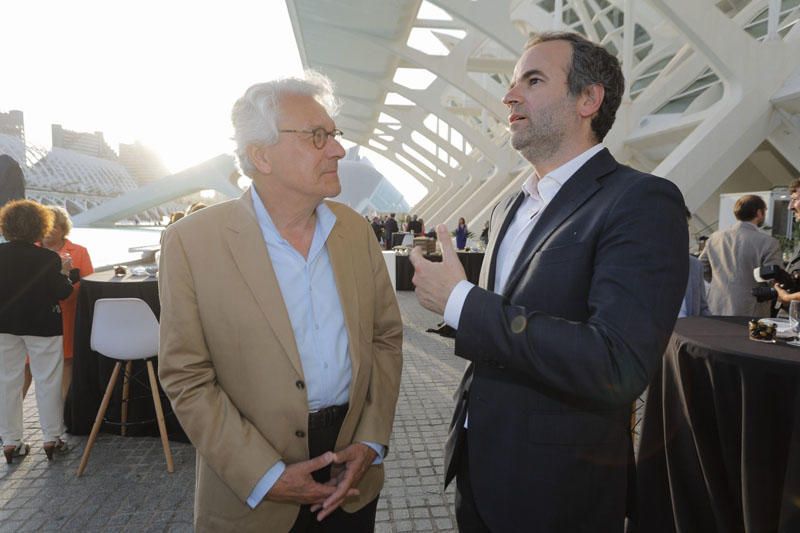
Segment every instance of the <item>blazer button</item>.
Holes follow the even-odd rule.
[[[305,387],[305,383],[301,380],[297,380],[295,384],[298,389],[303,390]]]
[[[301,430],[299,430],[295,432],[295,435],[299,438],[304,438],[305,436],[305,432]]]

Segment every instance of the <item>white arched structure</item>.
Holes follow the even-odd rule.
[[[530,168],[508,145],[505,107],[500,103],[516,60],[529,32],[557,29],[575,30],[602,44],[621,59],[627,82],[625,98],[606,143],[618,159],[676,182],[694,215],[695,230],[708,230],[716,225],[719,193],[769,189],[790,182],[800,167],[800,48],[796,26],[800,16],[800,2],[789,0],[399,0],[392,2],[287,0],[303,64],[331,76],[345,105],[337,122],[351,140],[377,151],[401,167],[428,189],[427,195],[412,209],[429,223],[453,223],[462,215],[478,228],[500,197],[519,186]]]

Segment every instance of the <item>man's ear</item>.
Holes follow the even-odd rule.
[[[249,160],[254,167],[262,174],[267,175],[271,173],[272,165],[265,145],[260,145],[252,144],[247,146],[246,152]]]
[[[579,115],[583,118],[588,118],[594,116],[598,111],[603,101],[605,92],[602,84],[596,83],[587,86],[583,91],[579,100],[579,105],[578,109]]]

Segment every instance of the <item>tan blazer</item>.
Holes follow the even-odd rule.
[[[195,526],[198,531],[288,531],[295,520],[300,506],[264,501],[252,511],[246,504],[247,498],[268,469],[281,460],[289,464],[309,459],[307,432],[308,407],[302,366],[288,315],[248,193],[238,199],[212,206],[191,215],[166,229],[162,251],[159,284],[161,303],[159,376],[177,416],[197,451],[195,509]],[[349,408],[336,444],[336,451],[361,440],[388,445],[399,388],[402,360],[402,325],[394,292],[373,231],[363,218],[341,203],[326,202],[338,219],[326,243],[345,317],[352,367]],[[352,513],[376,497],[383,484],[383,466],[372,466],[358,485],[360,496],[348,500],[342,508]]]
[[[757,284],[753,276],[753,270],[757,267],[771,265],[783,265],[779,243],[776,239],[762,232],[752,223],[739,221],[729,229],[713,233],[708,240],[704,249],[699,258],[703,264],[705,279],[710,282],[708,294],[708,307],[713,315],[728,315],[758,317],[768,317],[770,313],[770,302],[758,302],[751,292]]]

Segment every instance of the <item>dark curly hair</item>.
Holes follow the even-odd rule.
[[[579,96],[589,85],[598,84],[604,86],[604,97],[600,107],[591,122],[592,130],[598,143],[602,141],[614,123],[616,112],[621,102],[625,87],[624,77],[618,59],[601,46],[590,41],[581,35],[573,32],[544,32],[531,35],[524,48],[526,51],[536,45],[544,42],[560,40],[570,42],[572,49],[572,57],[570,69],[567,75],[568,93],[573,96]]]
[[[28,200],[17,200],[7,203],[0,211],[0,231],[6,240],[33,243],[41,240],[51,231],[54,221],[54,215],[48,208],[34,201]]]

